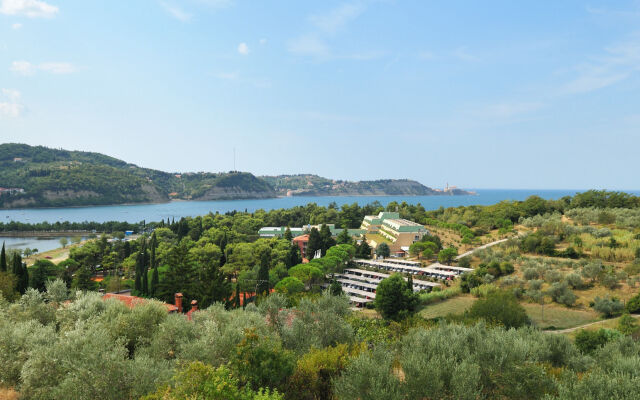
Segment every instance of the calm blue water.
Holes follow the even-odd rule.
[[[135,223],[143,220],[150,221],[158,221],[162,219],[204,215],[210,212],[218,212],[223,213],[235,210],[252,212],[259,209],[267,210],[293,207],[310,203],[326,206],[333,202],[339,205],[356,203],[363,205],[377,201],[384,205],[392,201],[421,204],[428,210],[451,207],[473,205],[490,205],[505,200],[523,200],[532,195],[537,195],[546,199],[554,199],[576,194],[576,190],[476,190],[477,195],[463,196],[356,196],[320,197],[288,197],[271,199],[216,201],[184,201],[159,204],[151,204],[85,207],[63,208],[0,210],[0,221],[7,222],[12,220],[28,223],[66,221],[76,222],[91,221],[101,222],[110,221],[123,221]]]
[[[61,237],[0,237],[0,245],[5,242],[6,249],[18,249],[23,250],[27,248],[36,249],[40,252],[45,252],[62,247],[60,241]],[[68,242],[71,243],[71,238],[67,237]]]

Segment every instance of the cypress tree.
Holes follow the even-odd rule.
[[[303,257],[306,256],[306,258],[311,259],[314,257],[316,251],[322,248],[323,244],[322,239],[319,232],[316,228],[312,228],[309,234],[309,238],[307,246],[306,253]]]
[[[0,254],[0,271],[5,272],[7,271],[7,264],[5,248],[5,242],[3,242],[2,248]]]
[[[142,286],[142,292],[146,295],[150,294],[149,293],[148,271],[148,268],[146,264],[143,267]]]
[[[260,267],[258,271],[258,294],[268,294],[269,290],[269,256],[268,252],[263,252],[260,263]]]
[[[240,304],[240,291],[239,284],[240,283],[236,282],[234,304],[235,302],[235,308],[239,308]]]
[[[157,288],[158,288],[159,280],[159,275],[158,268],[156,267],[154,268],[153,269],[152,279],[151,281],[150,294],[153,298],[156,294]]]
[[[409,274],[407,280],[407,284],[408,288],[412,293],[413,291],[413,281],[412,274]]]
[[[25,264],[24,267],[22,261],[20,254],[18,252],[14,252],[12,259],[12,270],[13,274],[17,277],[17,282],[16,289],[20,294],[24,294],[28,287],[29,281],[28,271]]]
[[[326,224],[322,224],[320,231],[321,243],[322,243],[321,248],[321,255],[324,256],[329,248],[335,245],[336,241],[333,239],[332,234],[330,229]]]

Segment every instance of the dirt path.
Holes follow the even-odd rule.
[[[602,320],[589,323],[580,326],[559,330],[546,330],[543,332],[552,333],[557,333],[559,334],[570,333],[579,329],[582,329],[586,327],[611,321],[611,319],[606,319]],[[640,314],[631,314],[632,317],[637,319],[640,318]]]

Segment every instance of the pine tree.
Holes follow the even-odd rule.
[[[260,267],[258,271],[258,294],[268,294],[269,290],[269,256],[268,252],[263,252],[260,263]]]
[[[7,264],[5,248],[5,242],[3,242],[2,248],[0,254],[0,271],[5,272],[7,271]]]
[[[284,236],[283,238],[289,242],[290,243],[292,242],[293,238],[293,237],[290,227],[289,229],[288,225],[285,231]]]
[[[409,274],[407,280],[407,285],[408,289],[412,291],[413,293],[413,279],[412,274]]]
[[[347,229],[343,229],[339,235],[337,236],[336,243],[339,244],[351,244],[354,242],[349,234]]]
[[[361,258],[370,259],[371,257],[371,248],[367,242],[366,236],[363,236],[361,244],[358,246],[357,251],[357,256]]]

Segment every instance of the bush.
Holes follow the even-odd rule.
[[[577,300],[577,296],[569,289],[566,282],[562,282],[560,283],[553,283],[548,291],[548,294],[555,302],[569,306],[573,306]]]
[[[640,293],[638,294],[637,294],[628,301],[626,305],[626,310],[630,313],[639,313],[640,311]]]
[[[518,302],[513,293],[500,290],[488,293],[486,297],[478,300],[472,305],[471,309],[466,312],[466,316],[473,319],[483,319],[492,324],[502,325],[506,328],[517,328],[529,324],[529,319],[524,308]]]
[[[575,345],[580,351],[587,354],[592,353],[597,349],[602,347],[618,336],[615,332],[607,329],[600,329],[596,331],[591,331],[582,329],[578,331],[575,337]]]
[[[623,304],[616,298],[610,298],[606,295],[604,298],[596,297],[594,300],[593,309],[600,313],[605,317],[610,318],[621,314],[624,309]]]

